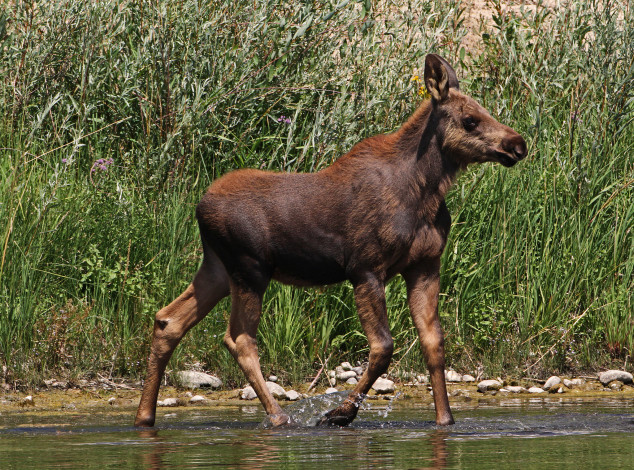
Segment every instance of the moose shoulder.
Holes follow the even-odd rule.
[[[447,61],[432,53],[425,60],[425,84],[431,96],[397,132],[365,139],[329,167],[315,174],[285,174],[243,169],[228,174],[213,183],[196,208],[204,254],[201,268],[185,292],[156,315],[147,376],[135,422],[136,426],[153,426],[160,381],[171,354],[185,333],[206,315],[220,299],[231,294],[232,311],[224,342],[255,390],[273,424],[282,425],[290,420],[266,387],[260,368],[255,337],[261,313],[263,294],[272,278],[293,285],[325,285],[347,280],[352,283],[359,317],[369,343],[369,366],[359,382],[343,404],[324,415],[322,423],[345,425],[355,419],[360,403],[376,379],[387,370],[393,350],[385,300],[385,282],[398,273],[405,278],[412,319],[418,331],[431,379],[438,425],[453,424],[444,377],[444,339],[437,312],[440,259],[449,232],[450,218],[444,199],[458,171],[469,164],[489,161],[511,166],[526,156],[526,143],[518,133],[494,120],[476,101],[460,92],[456,74]]]

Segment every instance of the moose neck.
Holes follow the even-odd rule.
[[[429,207],[430,216],[434,216],[437,210],[451,186],[459,170],[459,166],[450,158],[442,153],[443,131],[441,121],[430,101],[425,101],[396,133],[397,145],[401,154],[406,161],[414,165],[414,170],[410,174],[410,192],[417,200],[424,200],[424,205]]]

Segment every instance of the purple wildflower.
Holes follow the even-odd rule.
[[[291,119],[290,118],[283,115],[281,115],[278,119],[277,121],[280,123],[290,124],[291,123]]]
[[[66,164],[67,162],[67,158],[62,158],[62,163]]]
[[[94,162],[90,171],[93,174],[96,170],[107,171],[109,166],[115,162],[112,158],[105,159],[105,160],[100,158]]]

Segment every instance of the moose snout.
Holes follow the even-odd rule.
[[[518,160],[522,160],[526,156],[527,152],[527,147],[526,143],[524,139],[520,134],[514,133],[515,134],[505,139],[502,143],[502,148],[511,155]]]

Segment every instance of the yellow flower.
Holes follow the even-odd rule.
[[[410,81],[419,82],[420,82],[420,77],[418,75],[414,75],[411,79]]]
[[[418,95],[426,99],[431,97],[431,96],[425,86],[420,86],[418,90]]]

